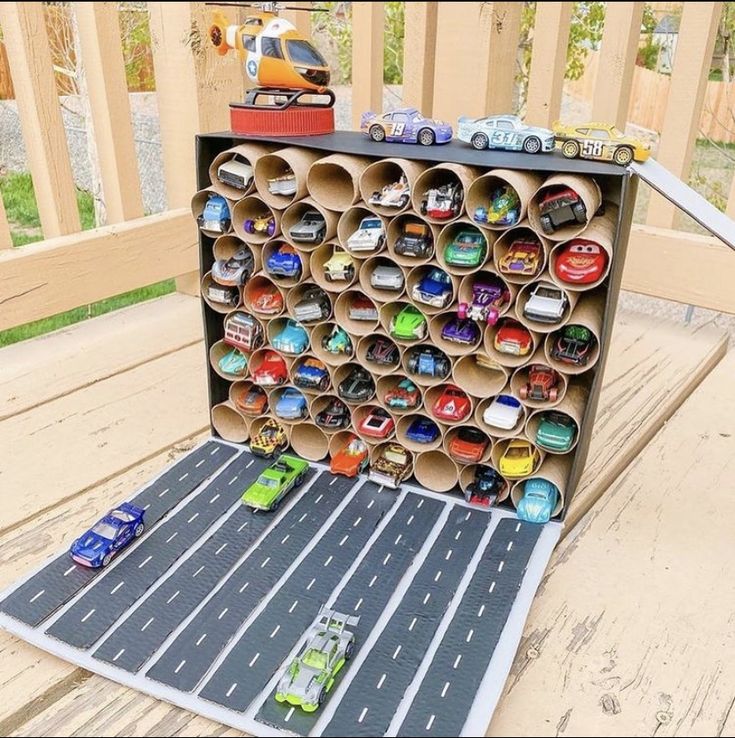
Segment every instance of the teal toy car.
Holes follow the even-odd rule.
[[[224,233],[229,230],[231,223],[231,213],[226,199],[220,195],[212,194],[208,199],[202,212],[197,218],[197,222],[200,228],[204,230],[216,233]]]
[[[284,353],[295,355],[303,353],[307,348],[309,344],[309,337],[307,332],[301,324],[291,319],[289,319],[281,332],[272,338],[272,344],[273,348]]]
[[[487,242],[484,236],[479,231],[473,230],[461,230],[445,248],[444,253],[444,259],[447,265],[454,266],[473,268],[480,266],[485,259],[487,252]]]
[[[576,433],[576,423],[567,415],[561,412],[551,411],[542,414],[536,434],[536,444],[544,450],[563,453],[567,452],[573,445]]]
[[[558,488],[547,480],[535,478],[527,480],[524,484],[524,493],[517,505],[517,512],[518,518],[527,522],[543,524],[549,521],[558,502],[559,494]]]
[[[233,348],[219,360],[218,365],[221,372],[228,375],[237,376],[242,376],[247,372],[248,361],[246,356],[238,349]]]
[[[389,333],[395,338],[402,340],[419,340],[425,338],[427,331],[427,322],[425,316],[415,307],[411,305],[407,305],[398,312],[391,320],[389,326]]]
[[[322,342],[322,348],[326,351],[334,355],[343,354],[351,354],[353,349],[352,342],[348,334],[340,327],[335,325],[331,333],[323,337]]]
[[[309,466],[308,462],[294,456],[283,454],[270,466],[263,471],[258,478],[244,493],[242,497],[242,503],[255,510],[272,511],[276,510],[283,499],[291,490],[301,485],[305,479]]]

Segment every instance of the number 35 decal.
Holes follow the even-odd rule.
[[[603,155],[604,147],[604,142],[596,140],[592,141],[587,140],[582,143],[582,155],[590,157],[599,157]]]

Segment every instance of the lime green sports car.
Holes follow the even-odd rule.
[[[427,330],[427,322],[425,317],[418,309],[411,305],[407,305],[392,318],[389,326],[390,334],[395,338],[402,340],[413,340],[426,338]]]
[[[297,457],[284,454],[279,457],[277,461],[263,471],[256,481],[246,490],[242,497],[242,502],[255,510],[274,511],[289,491],[301,485],[305,479],[309,466],[307,462]]]

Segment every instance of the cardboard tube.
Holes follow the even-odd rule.
[[[329,437],[318,427],[314,423],[302,421],[298,424],[293,426],[291,430],[290,442],[293,449],[298,456],[310,461],[320,461],[326,458],[329,453]]]
[[[424,395],[424,406],[427,413],[438,422],[447,426],[460,425],[464,424],[472,418],[475,400],[471,395],[465,393],[470,402],[470,409],[467,414],[455,420],[439,417],[435,413],[435,405],[445,391],[453,385],[449,382],[443,384],[430,387],[426,391]]]
[[[427,489],[436,492],[448,492],[457,486],[459,479],[459,467],[442,451],[437,450],[420,453],[417,457],[415,463],[414,474],[418,482]]]
[[[554,484],[559,492],[557,504],[552,513],[552,517],[558,516],[564,507],[567,484],[571,467],[571,461],[569,456],[547,456],[537,471],[529,479],[542,479]],[[526,480],[519,480],[513,486],[511,492],[511,501],[516,508],[524,492]]]
[[[358,362],[361,366],[365,367],[375,376],[390,375],[398,371],[401,365],[402,349],[393,339],[389,337],[383,332],[376,332],[363,337],[359,341],[357,345],[356,356]],[[396,348],[398,360],[396,364],[381,364],[373,360],[368,360],[368,354],[371,348],[378,340],[387,341]]]
[[[474,321],[468,319],[461,321],[455,313],[442,313],[432,317],[429,324],[429,330],[432,343],[450,357],[464,356],[475,353],[482,342],[483,334],[482,327]],[[458,325],[463,325],[465,330],[474,330],[478,340],[471,344],[461,343],[448,340],[442,336],[445,327],[451,323]]]
[[[326,435],[330,435],[349,428],[354,424],[353,409],[338,396],[333,390],[332,392],[320,394],[312,400],[310,408],[310,418]],[[317,425],[317,416],[333,402],[337,400],[347,407],[349,423],[344,427],[334,428],[328,428]]]
[[[557,406],[565,396],[568,384],[567,376],[551,368],[546,361],[544,356],[543,347],[539,347],[528,364],[517,369],[511,376],[510,384],[513,395],[521,400],[526,407],[533,408],[551,408]],[[523,388],[528,386],[530,370],[535,366],[542,366],[550,369],[555,373],[557,398],[553,400],[536,400],[529,397],[525,397]]]
[[[318,318],[308,321],[303,321],[302,324],[307,328],[316,324],[329,321],[332,317],[333,311],[334,295],[326,291],[313,281],[306,281],[289,290],[286,297],[287,313],[295,318],[295,312],[297,304],[305,299],[310,290],[319,290],[322,296],[328,300],[330,305],[330,311],[326,318]]]
[[[250,435],[250,421],[239,413],[229,400],[213,407],[211,411],[211,418],[212,424],[217,434],[225,440],[235,443],[243,443],[247,441]]]
[[[309,255],[304,253],[299,249],[296,249],[289,243],[281,237],[266,242],[262,248],[262,254],[258,257],[262,262],[262,266],[263,270],[270,280],[278,284],[280,288],[287,289],[295,286],[308,279],[310,275],[310,264]],[[273,273],[269,268],[269,259],[283,249],[287,253],[291,250],[295,252],[298,257],[301,264],[301,270],[294,276],[281,276]]]
[[[371,257],[363,262],[360,269],[360,286],[366,295],[372,299],[375,303],[382,303],[394,301],[402,297],[406,290],[406,270],[389,257],[384,255]],[[392,290],[373,286],[372,281],[373,275],[376,269],[381,266],[399,270],[401,277],[402,284],[400,289]]]
[[[301,354],[292,364],[290,374],[290,380],[302,393],[314,396],[329,391],[333,382],[332,373],[332,369],[313,353]],[[327,388],[309,387],[304,387],[297,385],[294,379],[297,372],[304,364],[311,361],[318,361],[328,373],[329,377],[329,384]]]
[[[245,244],[242,240],[233,235],[224,235],[217,238],[213,245],[213,256],[215,261],[220,260],[226,260],[232,257],[238,251],[244,247],[247,247],[253,257],[254,262],[253,267],[253,274],[257,273],[262,267],[262,262],[260,250],[256,247]]]
[[[329,367],[335,367],[350,361],[354,355],[356,338],[350,335],[350,344],[348,352],[335,354],[330,352],[325,348],[325,344],[329,339],[333,332],[339,325],[334,322],[328,322],[315,325],[312,331],[311,339],[312,353]]]
[[[460,164],[452,163],[441,163],[429,168],[420,174],[416,181],[412,196],[412,204],[415,211],[423,214],[429,222],[443,224],[453,221],[461,215],[464,210],[465,196],[472,182],[479,175],[480,170]],[[447,187],[454,188],[457,193],[458,204],[455,213],[447,215],[444,211],[440,217],[433,217],[427,210],[427,201],[429,190]]]
[[[364,169],[360,177],[359,183],[360,193],[363,200],[378,213],[388,217],[392,217],[408,209],[411,203],[411,194],[415,188],[415,184],[418,177],[426,168],[425,164],[412,160],[397,158],[386,158],[374,162]],[[408,186],[408,191],[403,199],[405,202],[398,207],[391,207],[371,202],[371,197],[380,195],[384,188],[399,182],[402,177],[406,179]]]
[[[206,204],[210,198],[219,194],[213,187],[209,187],[196,193],[191,200],[191,213],[196,221],[202,214]],[[233,212],[235,205],[235,201],[226,198],[230,214],[230,223],[224,223],[222,231],[216,231],[203,228],[200,225],[200,230],[206,235],[215,238],[231,232],[233,226],[234,216]]]
[[[371,163],[371,158],[342,154],[334,154],[314,162],[310,167],[307,179],[307,187],[311,197],[325,208],[338,211],[345,210],[359,200],[359,181],[363,172]]]
[[[493,230],[506,230],[519,224],[526,216],[528,209],[529,202],[543,181],[541,176],[530,171],[502,169],[494,169],[473,181],[467,192],[466,199],[466,207],[467,215],[471,221],[483,227]],[[509,186],[517,195],[519,202],[517,216],[513,222],[505,225],[479,221],[476,217],[477,208],[489,209],[492,194],[496,189]]]
[[[407,212],[393,218],[388,222],[387,231],[387,241],[388,251],[392,259],[398,264],[409,269],[418,265],[427,264],[433,259],[435,252],[435,247],[440,229],[439,225],[433,225],[413,212]],[[396,248],[399,239],[403,236],[409,226],[420,227],[425,230],[428,246],[425,255],[411,251],[404,253],[399,253]]]
[[[272,319],[282,314],[286,305],[284,291],[269,277],[262,274],[253,275],[246,283],[243,289],[243,301],[248,310],[262,319]],[[262,302],[262,296],[274,295],[275,297],[267,303]]]
[[[451,288],[450,297],[444,306],[435,305],[431,305],[416,298],[415,290],[417,289],[423,279],[429,275],[435,269],[439,269],[446,274],[446,270],[431,264],[426,264],[413,267],[406,277],[406,294],[408,299],[420,310],[427,315],[434,315],[444,312],[453,311],[459,289],[460,280],[456,275],[448,275],[451,281]]]
[[[285,329],[287,322],[290,319],[284,316],[269,321],[266,327],[269,346],[273,346],[273,339],[277,336]],[[303,352],[299,352],[299,354],[289,354],[279,350],[280,353],[291,358],[292,361],[297,356],[309,351],[310,342]],[[301,324],[305,329],[310,339],[310,332],[307,325]]]
[[[396,432],[396,438],[403,447],[414,453],[420,453],[441,448],[445,429],[436,419],[430,417],[427,413],[423,412],[412,411],[409,413],[398,417]],[[422,419],[426,419],[432,422],[438,428],[439,432],[435,440],[429,443],[421,443],[409,438],[407,434],[409,429],[413,423]]]
[[[307,198],[293,203],[282,213],[281,228],[284,238],[301,252],[312,252],[321,245],[334,238],[336,234],[339,214],[323,207],[311,199]],[[324,220],[325,226],[324,236],[318,241],[295,240],[291,235],[292,230],[309,210],[318,211]]]
[[[364,260],[384,251],[386,240],[387,219],[381,216],[366,206],[364,202],[358,202],[357,204],[346,209],[339,217],[337,228],[337,235],[340,245],[356,260]],[[383,238],[374,251],[361,250],[350,250],[349,245],[349,238],[358,231],[361,223],[364,218],[379,218],[383,225]]]
[[[496,237],[494,232],[480,227],[465,219],[459,219],[445,226],[440,232],[437,239],[436,257],[440,265],[447,271],[460,277],[480,270],[492,257],[493,246]],[[463,231],[478,233],[483,237],[485,245],[485,255],[476,266],[461,266],[448,264],[445,257],[445,252],[447,248],[458,236]]]
[[[493,441],[489,433],[478,425],[473,423],[465,423],[460,427],[454,427],[449,429],[444,436],[442,445],[445,452],[458,466],[462,467],[469,463],[486,463],[490,461]],[[484,452],[478,462],[469,462],[461,458],[454,455],[451,450],[453,442],[463,428],[472,428],[481,432],[487,441],[487,445]]]
[[[200,292],[202,297],[209,307],[216,312],[225,315],[242,304],[242,292],[240,287],[223,287],[215,283],[212,277],[211,272],[207,272],[202,279],[201,283]],[[236,297],[236,301],[231,304],[226,304],[214,301],[209,296],[209,288],[217,289],[222,292],[226,292]]]
[[[260,245],[272,238],[280,233],[281,215],[280,211],[268,207],[264,201],[256,195],[250,195],[243,198],[236,203],[232,212],[233,228],[236,235],[243,241],[249,244]],[[268,221],[272,217],[273,223],[268,227]]]
[[[462,278],[457,291],[458,301],[460,305],[464,302],[470,309],[473,303],[474,285],[484,285],[497,287],[504,293],[504,297],[495,308],[499,317],[506,315],[510,310],[518,290],[517,286],[508,282],[493,269],[487,267],[482,270],[466,276]]]
[[[555,174],[545,180],[531,198],[528,209],[528,217],[532,227],[538,234],[542,234],[551,241],[565,241],[581,234],[600,207],[602,201],[600,187],[594,179],[582,175],[564,174]],[[545,194],[554,189],[559,190],[563,188],[570,188],[577,194],[585,205],[586,220],[583,224],[573,221],[555,229],[552,233],[545,232],[542,226],[539,205]]]
[[[254,171],[255,186],[260,197],[272,208],[283,209],[289,206],[292,202],[304,198],[307,194],[307,183],[308,171],[312,164],[320,158],[321,154],[316,151],[300,147],[288,147],[263,156],[256,161]],[[292,188],[296,188],[292,193],[287,192]],[[288,190],[283,194],[284,189]]]
[[[525,220],[516,226],[502,233],[494,243],[493,252],[494,268],[503,279],[510,284],[526,284],[538,278],[543,272],[547,265],[551,242],[537,234],[529,225],[529,221]],[[511,268],[511,259],[506,260],[514,244],[520,244],[526,242],[539,245],[538,263],[536,270],[529,274],[523,274]]]
[[[500,319],[495,326],[486,326],[484,334],[484,349],[490,359],[504,367],[513,368],[524,365],[529,361],[539,345],[540,336],[512,317],[507,316]],[[496,348],[496,339],[503,328],[512,328],[525,330],[530,338],[530,348],[524,354],[507,353]],[[506,337],[502,335],[498,345],[502,345],[502,339]],[[515,341],[511,341],[512,345],[516,346]]]
[[[373,392],[368,398],[360,400],[352,400],[343,396],[339,390],[341,383],[345,381],[355,371],[361,369],[368,371],[357,362],[349,362],[338,367],[334,370],[333,381],[334,387],[341,399],[349,405],[357,405],[373,401],[376,393],[376,385],[375,378],[368,373],[373,383]]]
[[[501,391],[508,381],[509,373],[502,367],[491,368],[479,362],[477,353],[461,357],[454,365],[452,376],[455,384],[468,394],[476,398],[484,398],[491,397]]]
[[[377,378],[377,390],[376,394],[377,400],[382,406],[392,414],[396,416],[406,415],[416,413],[423,406],[423,391],[421,387],[409,377],[399,374],[389,374]],[[387,401],[387,395],[395,390],[403,380],[410,380],[416,387],[419,394],[417,403],[412,407],[401,408],[389,405]]]
[[[435,368],[439,362],[446,363],[448,370],[445,376],[440,375],[432,376],[428,374],[419,374],[413,371],[412,367],[422,355],[426,356],[430,353],[435,353],[437,349],[430,343],[424,343],[404,349],[402,359],[403,372],[417,384],[423,387],[430,387],[444,383],[451,375],[451,359],[441,351],[437,361],[432,362]]]
[[[386,411],[374,400],[352,408],[352,425],[354,430],[361,439],[366,443],[370,445],[375,445],[384,441],[392,439],[395,435],[395,418],[392,413],[388,413],[393,421],[393,428],[385,438],[378,438],[365,434],[360,427],[361,423],[369,416],[372,411],[378,409],[382,412]]]
[[[508,446],[514,440],[519,440],[518,435],[514,438],[505,438],[498,441],[493,447],[491,455],[491,465],[500,472],[500,461]],[[527,478],[533,475],[539,468],[543,462],[545,457],[544,452],[536,447],[532,442],[531,447],[537,451],[538,460],[535,464],[532,472],[521,478]],[[511,485],[515,483],[516,478],[506,478]],[[521,440],[528,440],[524,438]]]
[[[521,434],[526,425],[527,411],[526,407],[522,405],[520,417],[514,427],[510,429],[503,429],[485,422],[484,416],[485,412],[499,395],[508,395],[517,398],[510,387],[506,385],[495,396],[484,399],[477,405],[474,416],[475,422],[482,430],[496,439],[510,438]]]
[[[515,302],[515,308],[516,318],[531,331],[547,334],[557,330],[567,324],[578,300],[579,293],[571,292],[554,284],[546,271],[538,281],[527,284],[519,292]],[[555,291],[561,290],[566,298],[566,305],[561,319],[557,322],[545,322],[532,318],[525,314],[525,307],[537,286],[553,289]]]
[[[310,417],[310,405],[311,397],[298,388],[292,385],[285,384],[271,390],[269,397],[269,406],[271,414],[282,424],[291,426],[297,424],[302,423]],[[290,389],[294,389],[300,393],[305,399],[307,404],[305,417],[293,419],[279,417],[276,411],[277,404],[285,392]]]
[[[460,471],[460,478],[459,482],[463,493],[466,493],[470,485],[474,482],[479,471],[487,467],[492,467],[492,464],[474,464],[463,467]],[[508,498],[511,489],[509,483],[504,479],[504,486],[499,493],[495,503],[496,505]]]
[[[354,284],[361,268],[361,262],[355,259],[337,243],[333,241],[324,244],[311,253],[309,269],[313,280],[327,292],[340,293]],[[334,269],[334,276],[330,278],[324,266],[336,255],[343,253],[351,259],[352,268],[350,273],[349,268],[340,272]],[[346,279],[337,278],[342,276]]]
[[[210,365],[217,375],[226,380],[231,382],[244,377],[248,374],[249,368],[249,358],[247,354],[243,354],[248,362],[244,371],[241,375],[231,375],[224,372],[219,368],[219,361],[233,349],[222,341],[217,341],[209,348],[209,355]]]
[[[350,289],[341,293],[337,299],[334,307],[335,321],[345,330],[353,336],[354,343],[354,336],[363,336],[374,332],[378,325],[378,317],[374,320],[354,319],[355,309],[360,309],[356,302],[359,300],[368,300],[378,313],[378,308],[373,301],[368,298],[358,289]]]
[[[566,451],[556,451],[550,448],[544,449],[547,453],[553,454],[562,453],[570,453],[576,447],[583,418],[589,396],[587,389],[580,385],[570,384],[562,401],[551,412],[564,414],[576,425],[576,429],[572,444]],[[528,439],[535,443],[539,426],[543,416],[549,410],[535,410],[529,416],[525,426],[525,434]]]
[[[219,179],[218,175],[219,167],[231,160],[241,161],[255,170],[260,159],[275,147],[267,144],[251,143],[245,143],[228,149],[220,153],[213,159],[209,169],[209,177],[214,189],[228,199],[235,201],[251,193],[255,186],[255,176],[252,177],[247,187],[241,188],[230,185]]]
[[[605,293],[598,291],[585,293],[581,296],[565,326],[546,337],[545,344],[545,357],[550,366],[562,373],[574,375],[583,373],[595,366],[599,359],[601,347],[602,326],[604,317],[605,303]],[[586,356],[586,363],[578,365],[554,357],[561,337],[567,329],[571,329],[576,326],[580,326],[589,330],[594,335],[594,341]]]

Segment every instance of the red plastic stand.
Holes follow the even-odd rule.
[[[233,103],[230,107],[231,130],[235,133],[247,135],[292,136],[305,136],[332,133],[335,129],[333,108],[321,106],[295,105],[284,109],[271,109],[246,106]]]

